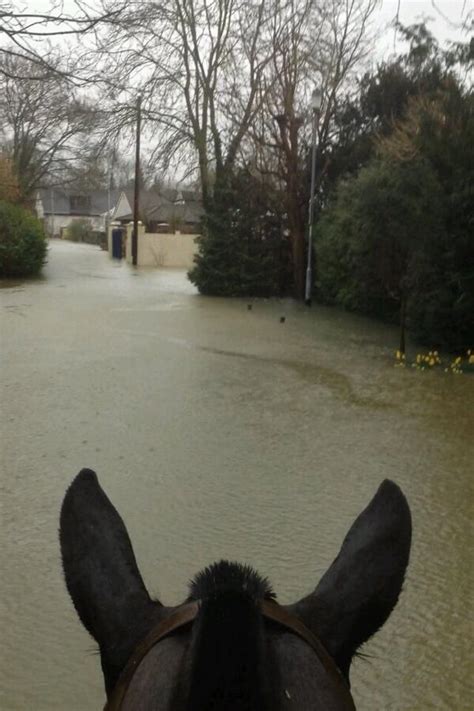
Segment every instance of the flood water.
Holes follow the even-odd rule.
[[[99,660],[92,641],[77,620],[62,580],[57,534],[60,503],[71,478],[83,467],[92,467],[126,522],[148,590],[170,605],[185,598],[188,579],[203,566],[221,557],[249,562],[270,578],[281,602],[293,601],[313,588],[335,555],[349,526],[386,476],[401,484],[412,508],[414,531],[412,559],[401,601],[381,633],[365,646],[368,658],[355,660],[352,670],[353,695],[360,710],[472,709],[474,699],[472,640],[474,570],[472,553],[474,376],[395,369],[391,357],[398,338],[392,328],[317,305],[310,310],[287,301],[257,301],[249,312],[246,301],[199,297],[183,272],[138,270],[113,262],[96,247],[54,242],[43,278],[29,283],[3,283],[1,326],[1,612],[1,710],[87,711],[102,708],[104,697]]]

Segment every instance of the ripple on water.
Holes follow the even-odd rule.
[[[398,335],[388,327],[319,306],[309,312],[285,301],[286,324],[280,324],[281,302],[256,302],[249,313],[246,301],[199,298],[182,274],[142,273],[132,281],[126,264],[117,269],[104,254],[82,245],[52,245],[45,280],[4,291],[2,299],[10,305],[29,302],[21,319],[4,312],[2,324],[2,413],[3,473],[0,484],[2,534],[1,563],[3,708],[53,711],[99,709],[104,699],[99,664],[89,637],[81,628],[63,586],[57,538],[58,515],[62,497],[73,475],[83,466],[95,467],[108,494],[126,521],[147,586],[169,604],[184,599],[188,580],[198,569],[220,556],[248,561],[270,578],[282,602],[294,601],[314,587],[336,555],[346,531],[386,476],[399,482],[412,506],[414,529],[413,552],[405,588],[399,604],[386,626],[363,650],[370,658],[355,661],[352,676],[354,695],[361,709],[459,711],[472,705],[472,654],[468,632],[472,613],[473,564],[468,542],[472,540],[473,379],[394,369],[386,350]]]

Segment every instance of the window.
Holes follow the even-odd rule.
[[[70,205],[70,214],[79,214],[81,215],[90,213],[90,209],[91,203],[90,196],[78,195],[72,195],[69,197]]]

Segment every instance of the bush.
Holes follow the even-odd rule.
[[[91,242],[92,230],[89,221],[83,218],[75,220],[67,227],[66,231],[67,239],[76,242]]]
[[[45,262],[47,248],[47,240],[42,226],[38,219],[22,208],[0,200],[0,277],[23,277],[37,275]]]
[[[195,258],[195,265],[188,276],[202,294],[225,296],[250,296],[263,297],[283,294],[288,280],[289,250],[288,238],[284,235],[280,204],[265,186],[242,170],[238,175],[232,177],[226,187],[216,190],[212,204],[207,206],[202,235],[198,239],[199,251]]]
[[[374,160],[360,171],[359,176],[341,183],[332,204],[324,212],[318,226],[318,236],[316,243],[319,289],[324,300],[339,303],[348,309],[391,318],[397,314],[403,292],[408,295],[414,291],[414,282],[418,282],[422,264],[421,255],[431,252],[439,241],[443,226],[442,197],[440,187],[429,165],[423,161],[415,161],[410,164],[399,164]]]
[[[317,245],[319,294],[326,301],[338,303],[347,308],[388,318],[396,318],[404,301],[408,326],[418,341],[462,353],[474,345],[474,244],[473,233],[474,97],[450,78],[436,95],[410,101],[404,120],[395,124],[392,133],[378,140],[379,160],[374,159],[353,178],[340,182],[332,203],[326,208],[319,223]]]
[[[404,163],[374,161],[360,171],[358,177],[340,183],[335,198],[325,211],[319,223],[316,244],[319,297],[327,303],[336,303],[348,309],[398,322],[403,298],[406,298],[407,327],[420,342],[461,352],[473,345],[474,333],[474,247],[471,233],[466,230],[454,229],[450,219],[453,213],[453,195],[446,195],[432,167],[427,161],[419,159]]]

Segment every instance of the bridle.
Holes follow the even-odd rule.
[[[181,606],[174,612],[155,626],[145,638],[137,646],[126,664],[110,697],[105,706],[103,711],[119,711],[136,670],[147,654],[154,646],[174,632],[192,624],[199,612],[200,606],[200,601],[192,601]],[[272,600],[262,600],[259,605],[264,618],[295,634],[306,642],[315,652],[326,672],[337,686],[348,709],[355,711],[355,706],[346,681],[332,658],[319,640],[303,623],[300,619]]]

